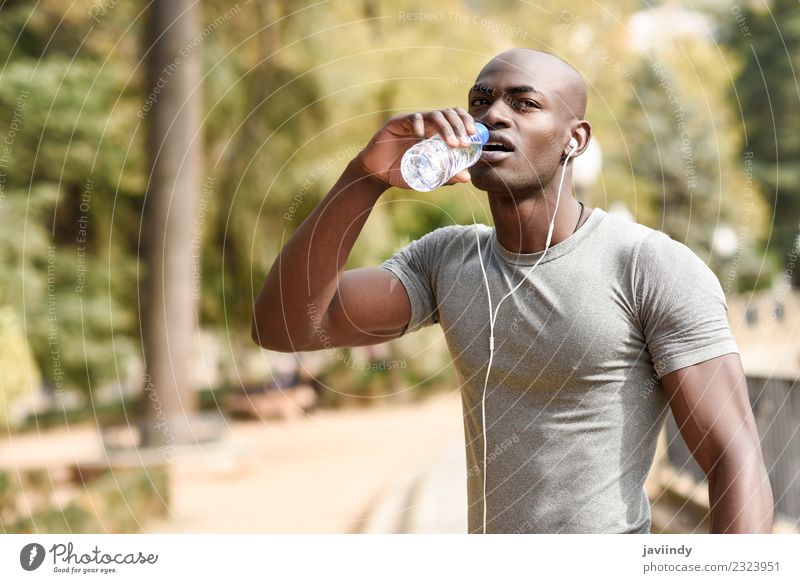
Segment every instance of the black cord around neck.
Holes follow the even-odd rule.
[[[573,235],[578,229],[579,225],[580,225],[584,210],[584,205],[582,202],[578,201],[581,206],[581,211],[575,228],[573,232]]]

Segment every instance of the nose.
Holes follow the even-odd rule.
[[[510,120],[507,115],[508,105],[501,99],[496,99],[484,112],[483,116],[477,120],[483,123],[492,129],[509,128],[510,126]]]

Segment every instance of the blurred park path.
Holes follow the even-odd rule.
[[[465,534],[468,528],[467,517],[466,472],[463,441],[459,440],[452,443],[448,448],[409,473],[406,481],[382,498],[371,511],[360,532],[369,533],[444,534]]]
[[[103,458],[103,450],[97,427],[89,422],[75,425],[50,428],[39,432],[29,431],[22,433],[7,433],[0,441],[0,469],[14,474],[23,471],[40,469],[58,473],[73,466],[96,462]]]
[[[172,515],[144,526],[147,533],[193,532],[328,533],[377,532],[466,532],[466,495],[461,404],[458,393],[434,395],[422,403],[380,405],[360,410],[316,411],[311,418],[258,422],[233,422],[230,427],[228,455],[215,455],[206,463],[174,464],[171,476]]]

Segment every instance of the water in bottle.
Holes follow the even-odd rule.
[[[481,155],[483,147],[489,139],[488,129],[483,124],[476,122],[476,135],[469,136],[471,143],[469,147],[449,147],[438,134],[432,137],[422,141],[406,151],[401,161],[401,174],[408,185],[415,190],[424,192],[433,190],[444,184],[451,178],[463,170],[475,164]]]

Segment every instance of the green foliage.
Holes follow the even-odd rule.
[[[0,85],[0,108],[5,113],[0,130],[5,139],[5,174],[0,202],[4,224],[0,232],[0,300],[11,305],[25,318],[27,334],[39,365],[49,382],[85,389],[119,375],[118,361],[132,351],[131,340],[137,331],[135,291],[139,208],[146,178],[139,117],[135,115],[140,89],[131,83],[135,38],[119,39],[119,32],[126,29],[132,12],[123,6],[108,13],[107,20],[93,29],[89,12],[92,2],[83,2],[68,8],[62,3],[52,1],[33,6],[16,4],[2,8],[0,42],[7,57]],[[76,32],[91,29],[86,38]]]
[[[748,197],[744,182],[744,162],[739,156],[739,139],[734,129],[730,106],[722,93],[709,94],[709,85],[724,87],[724,78],[714,79],[716,64],[713,59],[703,59],[701,51],[695,50],[700,55],[691,57],[697,71],[691,77],[680,67],[674,54],[658,55],[638,62],[631,81],[636,90],[629,101],[624,132],[636,188],[641,189],[649,206],[647,214],[653,217],[651,225],[661,229],[672,237],[685,243],[702,256],[708,257],[711,252],[714,229],[719,224],[744,227],[755,236],[763,230],[765,214],[761,201]],[[744,246],[753,246],[753,237],[749,237]],[[744,209],[749,203],[755,207],[745,214]]]
[[[768,251],[776,264],[783,269],[800,233],[800,132],[800,109],[798,105],[797,72],[800,68],[800,12],[796,1],[790,0],[774,0],[766,6],[754,3],[744,3],[740,12],[728,11],[726,22],[727,43],[741,55],[743,63],[735,79],[734,91],[729,92],[731,100],[741,113],[741,121],[745,138],[741,146],[742,152],[753,152],[753,175],[762,186],[764,199],[775,212],[769,239]],[[800,282],[796,269],[793,276]]]
[[[40,375],[31,355],[22,328],[17,320],[14,310],[9,306],[0,306],[0,430],[5,430],[16,421],[13,417],[12,412],[21,406],[26,398],[30,401],[35,389],[40,382]]]

